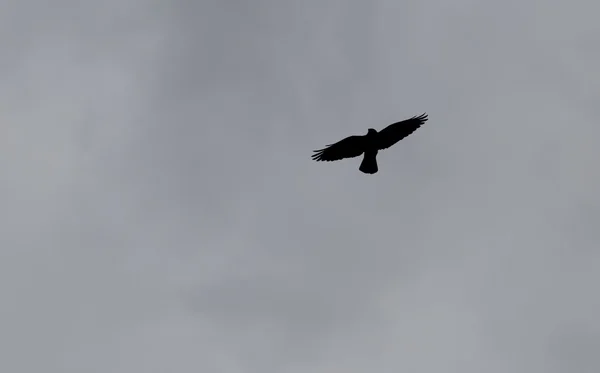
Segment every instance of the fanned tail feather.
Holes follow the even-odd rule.
[[[374,174],[378,172],[378,167],[376,158],[376,154],[369,154],[365,153],[362,161],[359,167],[359,170],[364,173],[369,174]]]

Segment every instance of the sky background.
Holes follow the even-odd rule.
[[[260,373],[450,372],[471,373],[590,373],[600,372],[600,166],[600,105],[599,3],[592,1],[416,1],[254,0],[157,1],[131,0],[81,1],[5,0],[0,5],[0,151],[0,371],[14,373],[153,372]],[[360,159],[318,164],[309,158],[315,148],[425,112],[431,119],[408,138],[378,156],[380,172],[372,177],[358,171]]]

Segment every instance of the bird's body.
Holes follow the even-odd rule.
[[[379,132],[372,128],[369,128],[367,134],[360,136],[350,136],[336,143],[328,145],[324,148],[319,150],[315,150],[312,159],[318,161],[334,161],[363,155],[363,159],[359,167],[360,171],[367,174],[373,174],[378,172],[378,167],[376,157],[379,151],[390,147],[416,130],[428,119],[426,112],[420,116],[391,124]]]
[[[377,144],[377,138],[378,132],[374,129],[370,128],[367,133],[364,137],[364,148],[363,159],[358,169],[364,173],[371,174],[378,172],[378,167],[376,157],[379,151]]]

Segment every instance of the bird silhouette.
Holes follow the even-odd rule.
[[[367,174],[374,174],[378,172],[378,167],[376,157],[379,151],[390,147],[417,130],[422,124],[428,120],[426,112],[421,115],[391,124],[379,132],[370,127],[366,135],[358,135],[350,136],[333,144],[328,145],[324,148],[319,150],[315,150],[312,159],[316,161],[335,161],[347,158],[357,157],[364,154],[363,159],[359,167],[360,171]]]

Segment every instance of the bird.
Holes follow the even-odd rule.
[[[378,172],[378,166],[376,157],[379,151],[390,147],[411,134],[424,124],[428,119],[427,113],[419,115],[405,120],[390,124],[379,132],[373,128],[369,128],[366,135],[356,135],[347,137],[335,143],[326,145],[324,149],[314,150],[311,158],[317,162],[322,161],[330,162],[348,158],[354,158],[363,155],[362,161],[359,167],[360,171],[366,174],[374,174]]]

